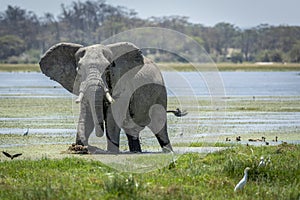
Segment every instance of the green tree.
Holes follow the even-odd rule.
[[[0,23],[1,31],[0,30],[1,36],[8,35],[15,35],[22,39],[24,41],[26,49],[37,48],[39,45],[37,38],[36,40],[39,30],[39,21],[36,15],[32,12],[27,12],[27,11],[16,6],[15,7],[9,6],[8,6],[6,11],[5,12],[0,15],[2,15]]]
[[[291,61],[292,62],[300,62],[300,41],[299,41],[295,44],[294,44],[290,52],[289,53]]]
[[[273,62],[283,62],[284,60],[284,54],[281,50],[275,49],[277,50],[272,50],[270,53],[270,60]]]
[[[17,56],[21,54],[25,49],[25,45],[24,41],[17,36],[11,35],[8,35],[0,37],[0,59],[6,59],[11,56]]]
[[[244,30],[241,34],[241,41],[240,46],[241,50],[245,57],[246,62],[247,61],[251,61],[251,55],[254,55],[256,53],[256,49],[257,37],[257,31],[254,29],[246,29],[248,30]]]

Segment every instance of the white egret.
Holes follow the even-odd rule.
[[[245,185],[247,181],[248,173],[248,171],[251,169],[248,167],[246,167],[244,171],[244,176],[235,187],[234,190],[236,192],[238,190],[244,189],[243,188]]]
[[[266,165],[272,164],[271,163],[271,159],[269,154],[267,161],[266,160]]]
[[[265,157],[261,156],[260,161],[258,167],[262,167],[266,165],[265,164],[264,158]]]

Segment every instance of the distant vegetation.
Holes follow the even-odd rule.
[[[129,29],[140,27],[160,27],[172,29],[186,34],[190,36],[203,46],[210,56],[217,62],[232,62],[236,63],[249,62],[300,62],[300,27],[283,25],[281,26],[274,26],[263,24],[252,28],[242,29],[232,24],[223,22],[219,23],[212,27],[204,26],[200,24],[193,24],[188,21],[188,17],[180,16],[153,17],[146,19],[142,19],[138,17],[138,13],[131,9],[118,6],[116,7],[108,4],[103,0],[90,0],[84,2],[74,1],[69,5],[61,4],[61,12],[57,17],[50,13],[45,13],[44,16],[39,17],[34,13],[18,7],[8,6],[5,11],[0,12],[0,62],[13,64],[22,63],[37,63],[40,57],[50,46],[61,41],[79,43],[85,45],[89,45],[95,43],[99,43],[105,39],[113,35]],[[154,57],[155,61],[172,62],[178,60],[178,58],[164,53],[164,56]],[[155,51],[147,52],[157,56],[163,53]]]

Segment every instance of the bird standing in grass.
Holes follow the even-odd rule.
[[[261,156],[260,161],[258,167],[262,167],[266,165],[265,164],[264,158],[265,157]]]
[[[234,190],[236,192],[238,190],[244,189],[243,188],[247,182],[248,172],[250,169],[249,167],[246,167],[244,171],[244,176],[235,187]]]

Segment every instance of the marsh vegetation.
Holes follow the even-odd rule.
[[[24,86],[21,80],[22,73],[13,73],[18,81],[11,85],[1,85],[0,108],[0,150],[13,154],[22,152],[22,156],[12,160],[1,154],[0,159],[0,199],[74,199],[74,197],[84,199],[221,199],[299,199],[300,184],[299,175],[300,163],[298,158],[300,154],[299,138],[300,104],[298,90],[283,96],[266,95],[256,96],[236,95],[226,96],[220,99],[222,103],[214,106],[210,96],[198,96],[194,98],[169,96],[168,108],[173,109],[180,105],[185,106],[189,113],[186,117],[180,119],[168,116],[168,129],[174,148],[193,147],[225,147],[222,151],[211,153],[196,153],[188,152],[176,155],[176,163],[170,162],[163,167],[146,173],[135,173],[118,171],[110,165],[106,165],[103,159],[121,159],[113,155],[106,156],[80,155],[69,154],[65,152],[75,139],[78,114],[78,105],[74,103],[75,98],[70,94],[63,92],[63,88],[55,84],[46,84],[35,78],[43,75],[36,73],[29,73],[35,79],[26,80],[29,85]],[[153,136],[147,130],[141,134],[142,146],[146,151],[158,145]],[[242,192],[233,193],[234,186],[242,178],[244,167],[251,167],[249,174],[249,180]],[[270,163],[262,168],[257,168],[261,155],[270,158]],[[93,135],[92,144],[105,149],[104,138],[98,139]],[[262,142],[248,142],[249,138],[261,138],[263,135],[270,144]],[[126,140],[122,131],[121,151],[128,151]],[[26,65],[11,71],[31,71]],[[28,136],[22,136],[28,127],[29,131]],[[235,138],[240,135],[242,141],[236,142]],[[278,141],[273,143],[274,137],[278,135]],[[39,86],[31,81],[38,80]],[[298,72],[292,72],[295,78]],[[292,70],[299,71],[298,66]],[[232,140],[226,142],[226,137]],[[252,66],[245,68],[252,70]],[[275,71],[280,71],[278,66]]]
[[[155,171],[143,174],[121,173],[110,168],[97,161],[90,161],[80,157],[72,157],[60,159],[50,159],[46,157],[36,160],[8,160],[1,158],[0,166],[1,186],[0,199],[74,199],[74,197],[81,199],[225,199],[300,199],[300,179],[296,174],[300,173],[300,163],[298,159],[300,155],[300,145],[287,145],[271,146],[273,147],[252,147],[237,145],[224,151],[203,156],[197,153],[185,154],[178,159],[176,163]],[[236,183],[242,178],[244,167],[251,167],[249,174],[249,179],[243,191],[235,193],[233,189]],[[258,168],[259,158],[263,155],[271,158],[270,163],[262,168]]]

